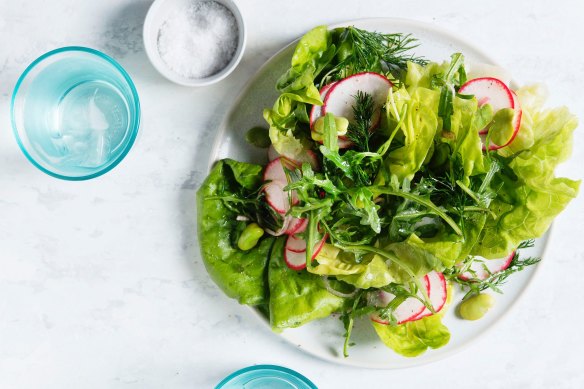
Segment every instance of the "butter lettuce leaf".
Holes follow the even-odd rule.
[[[237,299],[241,304],[254,305],[267,303],[265,275],[270,249],[274,241],[272,237],[267,236],[262,239],[257,246],[250,250],[245,252],[238,249],[234,243],[238,229],[237,214],[225,205],[217,196],[236,196],[243,191],[248,191],[252,192],[258,188],[261,183],[262,166],[238,162],[228,159],[217,162],[197,193],[198,234],[202,257],[205,266],[211,277],[227,296]]]
[[[378,255],[374,255],[370,261],[366,264],[361,272],[347,275],[338,275],[336,278],[341,281],[362,289],[376,288],[380,288],[389,284],[395,280],[385,260]]]
[[[416,88],[411,92],[407,104],[407,108],[406,117],[401,127],[399,136],[403,141],[403,146],[389,153],[386,162],[393,179],[400,183],[405,179],[411,180],[416,172],[418,171],[426,159],[433,145],[435,135],[438,128],[438,123],[437,108],[439,97],[439,92],[424,88]],[[394,120],[399,120],[395,116]]]
[[[269,301],[269,310],[271,327],[277,330],[280,329],[297,327],[317,319],[328,317],[331,313],[339,311],[345,305],[345,299],[332,294],[325,287],[321,276],[302,271],[294,271],[286,266],[283,255],[286,238],[278,238],[274,245],[269,262],[268,279],[270,296]]]
[[[277,81],[276,88],[281,94],[277,99],[271,109],[265,109],[263,113],[264,118],[269,125],[269,136],[274,147],[278,153],[291,158],[295,158],[302,153],[303,149],[302,143],[295,133],[298,123],[307,123],[306,104],[319,105],[323,103],[318,89],[314,83],[315,78],[334,57],[336,50],[335,46],[331,44],[331,35],[326,26],[318,26],[310,31],[301,38],[294,51],[291,62],[291,67]]]
[[[399,354],[406,357],[414,357],[422,354],[429,348],[434,349],[439,348],[447,344],[450,339],[450,333],[447,327],[443,324],[441,315],[436,314],[426,317],[422,319],[394,326],[371,322],[377,334],[384,344]]]
[[[379,255],[368,255],[363,258],[361,262],[356,263],[352,254],[343,252],[339,249],[329,244],[325,244],[315,259],[315,265],[307,269],[310,273],[322,275],[333,276],[338,280],[362,289],[375,288],[379,288],[387,285],[393,281],[393,277],[389,268],[384,260]]]
[[[559,214],[578,193],[580,182],[564,178],[556,178],[554,172],[557,165],[567,159],[571,152],[573,130],[577,127],[577,119],[564,107],[546,110],[540,110],[543,105],[543,98],[540,94],[542,89],[532,87],[525,90],[519,89],[518,94],[523,100],[523,115],[520,133],[528,126],[530,127],[529,138],[519,139],[519,145],[514,145],[517,139],[513,142],[515,155],[510,156],[509,166],[516,177],[503,177],[494,183],[498,196],[492,203],[490,208],[497,217],[488,218],[478,243],[473,249],[473,253],[488,258],[497,258],[508,254],[523,240],[540,237],[549,227],[554,218]],[[510,150],[498,153],[508,156]]]

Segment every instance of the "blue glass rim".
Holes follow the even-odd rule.
[[[102,175],[108,172],[118,165],[125,157],[133,146],[136,139],[140,124],[141,111],[139,97],[134,83],[127,72],[116,60],[104,53],[95,49],[82,46],[66,46],[44,53],[27,66],[23,73],[19,77],[13,91],[11,100],[10,111],[11,121],[13,133],[19,147],[25,156],[36,168],[49,175],[56,178],[71,181],[80,181],[92,179]],[[22,84],[30,72],[38,65],[46,59],[53,56],[66,52],[80,52],[94,55],[104,60],[113,66],[122,76],[128,85],[130,89],[134,102],[135,116],[135,122],[130,131],[128,143],[117,158],[111,162],[104,168],[87,175],[79,176],[69,176],[60,174],[50,170],[43,166],[33,158],[24,145],[18,132],[15,115],[15,105],[16,97]]]
[[[298,372],[288,368],[282,366],[266,364],[256,365],[246,367],[236,371],[232,373],[223,379],[214,389],[221,389],[233,379],[248,372],[259,370],[267,370],[278,371],[282,372],[287,373],[297,378],[307,385],[312,389],[318,389],[316,385],[306,377]]]

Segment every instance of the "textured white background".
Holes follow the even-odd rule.
[[[248,45],[242,63],[230,77],[214,86],[194,90],[173,85],[158,75],[145,58],[140,30],[150,1],[114,0],[89,1],[73,0],[0,0],[0,388],[211,388],[229,372],[254,363],[282,364],[303,372],[321,388],[408,387],[455,387],[465,384],[479,388],[584,388],[581,279],[584,269],[582,234],[584,203],[577,198],[557,220],[550,248],[535,283],[517,307],[495,329],[459,354],[431,365],[399,371],[378,371],[341,367],[307,356],[268,331],[247,309],[225,298],[207,276],[199,256],[195,230],[195,191],[204,177],[215,128],[247,79],[276,51],[315,25],[371,16],[404,17],[428,22],[459,34],[477,44],[508,68],[519,82],[544,81],[550,86],[552,104],[566,104],[584,121],[584,25],[582,1],[521,1],[491,0],[487,2],[418,0],[414,1],[303,1],[238,0],[248,27]],[[88,182],[66,182],[47,177],[26,161],[13,139],[9,121],[9,98],[18,76],[31,61],[44,52],[65,45],[85,45],[102,50],[119,60],[137,83],[143,110],[139,139],[126,159],[111,173]],[[561,173],[577,179],[582,176],[584,136],[577,130],[573,160],[561,167]]]

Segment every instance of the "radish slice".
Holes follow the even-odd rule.
[[[268,149],[268,158],[270,162],[271,162],[279,158],[283,158],[281,160],[288,169],[292,170],[297,169],[301,167],[302,163],[306,162],[310,164],[313,170],[318,171],[320,166],[317,155],[314,151],[310,150],[305,150],[303,154],[297,159],[291,159],[286,157],[282,157],[275,149],[272,144]]]
[[[355,102],[355,95],[360,91],[372,95],[375,106],[373,122],[373,128],[377,126],[380,118],[380,113],[381,109],[385,103],[392,84],[386,77],[380,74],[372,72],[363,72],[348,77],[334,84],[329,90],[324,100],[324,104],[322,108],[322,114],[332,113],[336,116],[344,117],[350,122],[354,121],[354,117],[353,106]]]
[[[284,259],[288,267],[293,270],[303,270],[306,266],[306,242],[301,238],[299,238],[293,235],[290,235],[286,243],[284,254]],[[321,241],[315,244],[315,248],[311,258],[315,259],[322,249],[326,240],[329,235],[325,235],[321,240]],[[295,251],[291,249],[297,250],[303,245],[299,242],[303,243],[304,251]]]
[[[312,128],[314,123],[318,118],[322,116],[322,106],[314,105],[313,105],[311,110],[310,113],[309,118],[310,128]],[[337,82],[333,82],[331,83],[326,85],[321,88],[320,93],[321,100],[324,102],[325,99],[327,94],[330,89]]]
[[[442,273],[432,271],[426,275],[426,285],[428,296],[433,308],[437,313],[441,311],[444,306],[446,302],[447,296],[447,286],[446,281]],[[424,307],[423,311],[418,315],[411,320],[418,320],[433,314],[428,308]]]
[[[483,280],[487,279],[491,274],[499,272],[508,268],[515,254],[515,250],[507,256],[502,258],[489,260],[482,257],[476,257],[478,260],[473,261],[470,267],[470,271],[468,271],[460,275],[459,278],[465,280],[470,280],[474,279]]]
[[[512,135],[506,143],[502,145],[497,145],[491,142],[489,145],[489,150],[496,150],[506,146],[514,140],[519,130],[521,121],[522,113],[517,97],[513,91],[509,89],[505,83],[497,78],[489,77],[483,77],[470,80],[461,87],[458,92],[459,94],[473,95],[477,98],[479,107],[485,104],[490,104],[495,112],[501,109],[510,108],[514,110],[513,126],[514,130]],[[486,135],[489,131],[488,127],[479,131],[483,145],[483,150],[486,150]]]
[[[292,161],[294,163],[295,167],[296,168],[300,169],[303,163],[305,163],[305,162],[310,164],[313,170],[318,171],[319,169],[319,163],[318,158],[315,152],[311,150],[305,150],[303,154],[302,154]]]
[[[284,259],[286,264],[290,269],[299,271],[306,268],[306,257],[305,252],[300,253],[291,251],[292,250],[285,249],[284,254]]]
[[[306,244],[305,240],[294,235],[289,235],[286,244],[286,249],[295,252],[300,253],[304,253],[306,250]]]
[[[290,224],[287,230],[286,229],[286,234],[291,235],[304,232],[308,224],[308,219],[304,218],[298,218],[292,217]]]
[[[393,312],[398,324],[401,324],[412,320],[420,314],[425,308],[424,304],[416,298],[410,297],[400,304]],[[380,290],[374,298],[373,305],[384,307],[388,305],[395,297],[393,294]],[[378,315],[375,314],[371,316],[371,320],[372,320],[381,324],[389,324],[389,321],[381,319]],[[422,293],[418,291],[418,296],[422,298]],[[426,276],[422,279],[425,280]]]
[[[264,190],[267,203],[278,213],[282,214],[286,214],[290,207],[288,197],[286,193],[283,189],[284,186],[279,182],[275,181],[272,181],[265,186],[263,190]]]
[[[286,249],[293,252],[302,253],[306,253],[306,243],[305,239],[296,235],[289,235],[286,245]],[[315,243],[313,251],[312,259],[315,259],[320,252],[325,243],[328,236],[329,235],[325,234],[320,241]]]
[[[460,87],[458,93],[466,95],[474,95],[478,101],[478,105],[481,106],[488,103],[492,106],[494,112],[504,108],[515,108],[514,99],[511,90],[501,80],[491,77],[484,77],[482,78],[477,78],[469,81]]]
[[[281,157],[273,160],[266,166],[263,177],[264,181],[270,181],[274,182],[279,183],[283,186],[288,185],[288,180],[284,171],[282,163],[287,161]]]

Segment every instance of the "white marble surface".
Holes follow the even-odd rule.
[[[584,249],[581,242],[584,206],[580,197],[557,219],[551,245],[534,284],[517,307],[491,332],[459,354],[428,366],[399,371],[380,371],[341,367],[307,356],[268,331],[247,309],[225,298],[208,278],[199,256],[195,232],[194,193],[204,176],[215,128],[249,76],[278,49],[315,25],[371,16],[395,16],[426,21],[465,36],[497,58],[520,82],[545,81],[550,87],[552,104],[566,104],[584,121],[584,41],[583,4],[579,1],[518,1],[492,0],[488,2],[418,0],[414,2],[354,1],[298,1],[238,0],[249,31],[248,48],[237,71],[216,86],[197,89],[175,86],[158,75],[146,59],[141,40],[141,26],[150,1],[114,0],[90,1],[70,0],[0,1],[0,388],[211,388],[229,372],[254,363],[282,364],[307,374],[320,388],[411,387],[453,387],[465,383],[478,388],[584,388],[581,276],[584,271]],[[9,99],[17,77],[29,62],[42,53],[62,45],[88,45],[112,55],[124,65],[137,84],[143,109],[139,140],[125,160],[109,174],[88,182],[64,182],[45,175],[28,163],[14,142],[9,121]],[[559,170],[575,179],[582,176],[584,138],[580,130],[576,132],[574,158]]]

